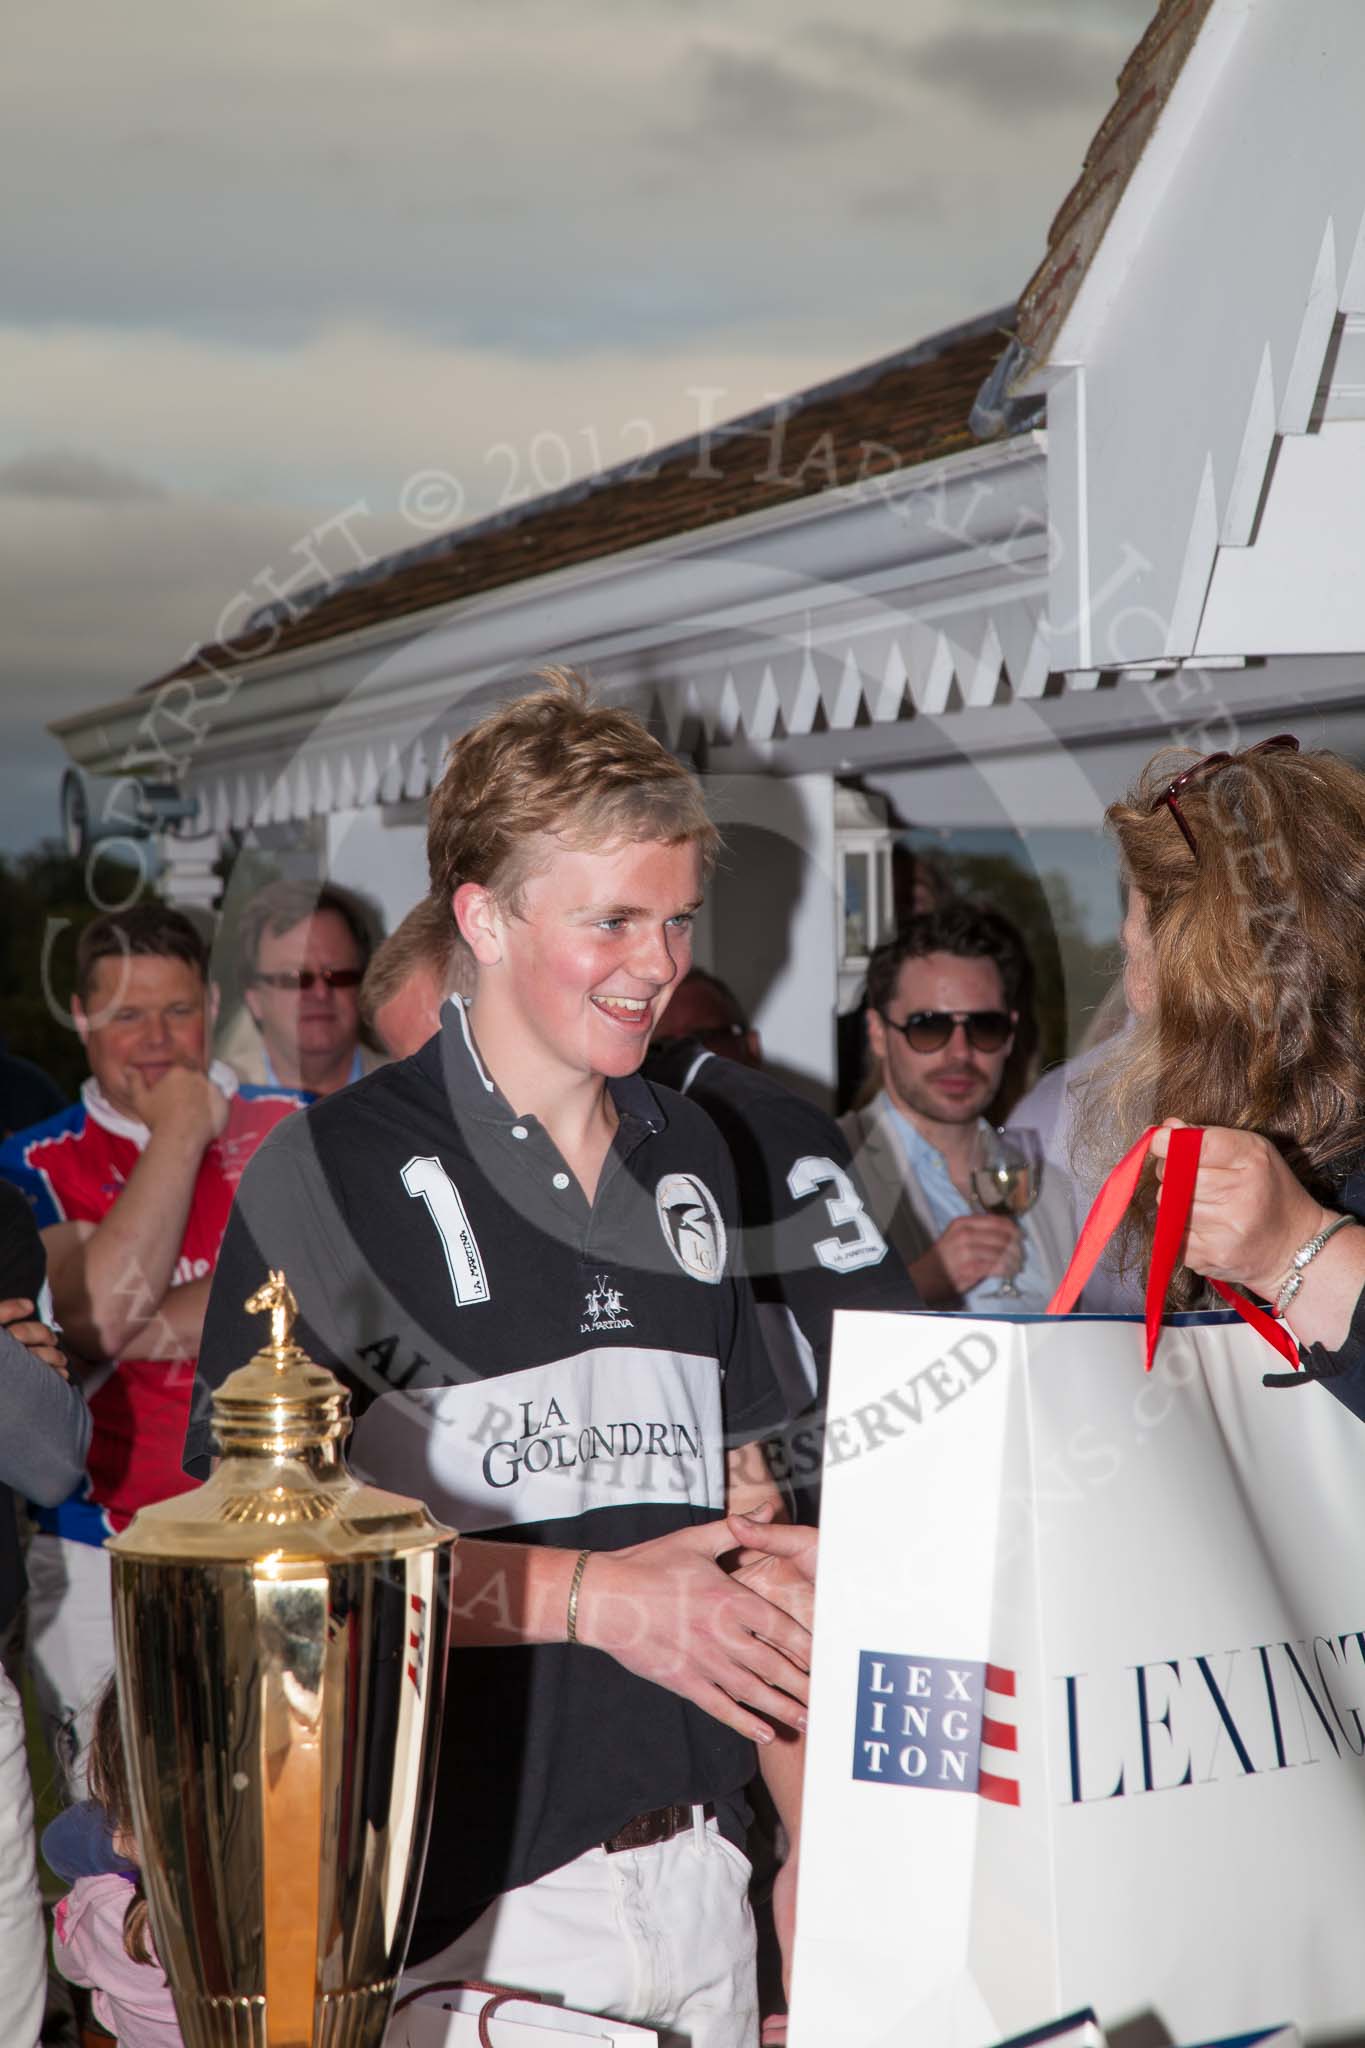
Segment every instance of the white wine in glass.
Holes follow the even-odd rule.
[[[973,1146],[971,1183],[975,1204],[987,1213],[1020,1217],[1035,1204],[1040,1190],[1042,1173],[1042,1146],[1038,1132],[1024,1128],[998,1130],[986,1125],[978,1129]],[[1006,1275],[986,1299],[1023,1299],[1012,1278]]]

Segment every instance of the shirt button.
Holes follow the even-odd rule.
[[[528,1130],[524,1125],[518,1124],[513,1126],[511,1134],[515,1139],[524,1140],[528,1138]]]
[[[563,1172],[557,1172],[553,1177],[553,1186],[557,1189],[562,1190],[568,1187],[570,1183],[568,1174]]]

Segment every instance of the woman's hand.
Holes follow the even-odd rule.
[[[1263,1298],[1273,1301],[1287,1274],[1295,1251],[1331,1220],[1332,1213],[1310,1196],[1270,1141],[1253,1132],[1211,1127],[1204,1132],[1186,1242],[1182,1253],[1185,1263],[1200,1275],[1246,1286]],[[1156,1132],[1150,1149],[1163,1179],[1171,1129],[1183,1127],[1178,1119],[1171,1119]]]
[[[1275,1148],[1258,1134],[1219,1128],[1205,1130],[1183,1258],[1191,1268],[1202,1275],[1240,1285],[1273,1302],[1284,1283],[1296,1251],[1330,1222],[1336,1212],[1325,1209],[1307,1192]],[[1284,1319],[1300,1345],[1320,1344],[1333,1353],[1344,1345],[1365,1286],[1365,1228],[1341,1229],[1303,1271],[1301,1285]],[[1168,1130],[1182,1126],[1173,1118],[1153,1136],[1152,1150],[1161,1177],[1169,1148]]]

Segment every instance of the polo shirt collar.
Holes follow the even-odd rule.
[[[447,1093],[457,1115],[506,1130],[529,1119],[519,1117],[497,1087],[480,1054],[473,1035],[465,1003],[459,996],[450,996],[442,1006],[440,1034],[434,1043]],[[639,1071],[622,1077],[608,1077],[607,1084],[620,1118],[635,1120],[653,1134],[664,1130],[667,1121],[659,1099]]]
[[[141,1149],[147,1144],[151,1132],[142,1121],[119,1109],[108,1099],[93,1073],[84,1080],[80,1090],[82,1102],[87,1114],[93,1121],[112,1134],[129,1139]],[[240,1080],[234,1070],[224,1062],[215,1059],[210,1062],[207,1069],[208,1076],[229,1101],[237,1094]]]
[[[715,1055],[693,1035],[664,1041],[662,1045],[652,1050],[649,1057],[650,1070],[658,1081],[684,1095],[688,1094],[699,1072]]]

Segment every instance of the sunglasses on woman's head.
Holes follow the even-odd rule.
[[[1243,761],[1255,755],[1267,752],[1299,752],[1300,743],[1294,735],[1280,733],[1246,749],[1239,756],[1225,751],[1212,753],[1173,779],[1162,794],[1153,801],[1149,808],[1149,816],[1164,806],[1168,806],[1196,861],[1198,857],[1198,847],[1192,831],[1180,808],[1179,798],[1197,779],[1207,783],[1224,767],[1235,760]]]
[[[999,1051],[1012,1033],[1014,1021],[1009,1013],[997,1009],[965,1012],[919,1011],[912,1013],[902,1021],[893,1020],[883,1012],[878,1013],[886,1027],[902,1034],[913,1052],[926,1054],[938,1051],[947,1045],[958,1025],[963,1025],[970,1047],[977,1052],[988,1053]]]

